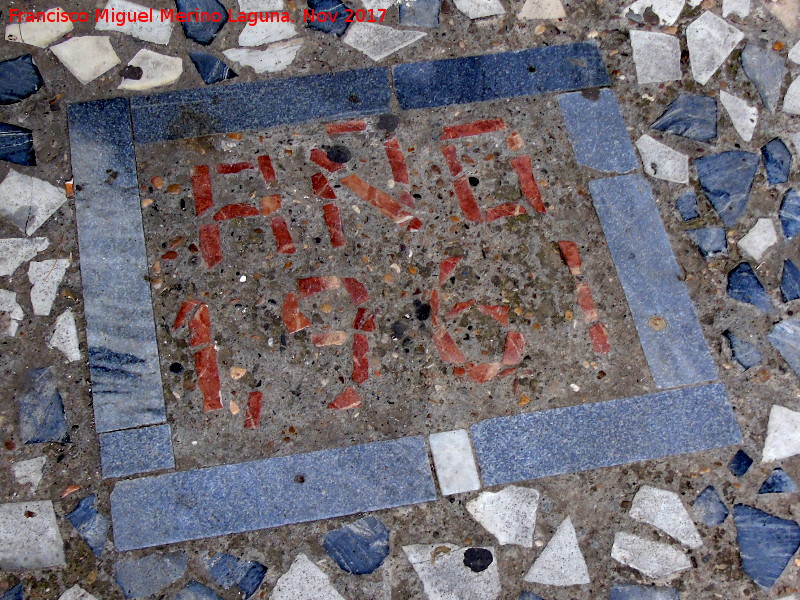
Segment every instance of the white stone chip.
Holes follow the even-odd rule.
[[[35,22],[12,23],[6,26],[5,33],[5,37],[6,41],[28,44],[41,48],[45,48],[74,29],[74,25],[71,21],[67,20],[62,22],[55,22],[43,21]],[[66,12],[57,7],[44,11],[46,15],[54,13],[58,14]],[[64,17],[57,16],[52,18],[56,21]]]
[[[789,50],[788,56],[789,60],[797,64],[800,64],[800,40]]]
[[[402,30],[378,24],[363,22],[352,23],[343,39],[343,43],[365,54],[371,59],[376,62],[412,44],[427,34],[423,32],[410,30]]]
[[[772,15],[776,17],[782,24],[786,30],[792,33],[796,32],[798,28],[798,22],[800,22],[800,4],[795,0],[778,0],[774,1],[763,1],[762,3]]]
[[[480,481],[473,453],[468,434],[466,430],[453,430],[429,435],[429,441],[441,493],[446,496],[453,494],[474,491],[480,489]]]
[[[60,61],[82,84],[86,85],[121,62],[119,58],[115,52],[108,36],[82,36],[72,38],[50,48]]]
[[[35,315],[44,316],[49,315],[57,295],[59,286],[69,265],[69,259],[55,259],[38,262],[30,261],[28,269],[28,277],[32,285],[31,294],[31,301]]]
[[[497,492],[483,492],[477,497],[467,502],[466,507],[470,514],[485,528],[496,537],[501,545],[512,544],[529,548],[533,547],[533,537],[540,494],[534,489],[511,485]]]
[[[69,362],[78,361],[81,357],[77,332],[74,315],[71,309],[67,309],[56,320],[54,331],[48,340],[47,345],[51,348],[61,351],[65,356]]]
[[[680,80],[682,76],[680,60],[680,43],[677,37],[662,33],[631,30],[630,37],[638,83],[643,84]]]
[[[0,504],[0,569],[16,571],[65,566],[63,543],[59,530],[53,505],[51,501],[33,501],[4,504]]]
[[[59,598],[59,600],[96,600],[98,599],[77,584],[65,591]]]
[[[245,24],[243,29],[239,36],[238,41],[239,46],[246,47],[258,46],[292,38],[296,35],[296,29],[292,22],[275,21],[263,22],[259,20],[255,25]],[[239,0],[240,11],[246,13],[273,13],[288,14],[283,0]],[[339,18],[344,18],[341,14]]]
[[[611,553],[612,558],[623,564],[639,571],[651,579],[668,579],[680,572],[691,568],[691,561],[683,552],[669,545],[644,539],[629,533],[620,532],[615,535]]]
[[[67,199],[64,190],[55,186],[44,180],[17,172],[11,168],[7,175],[0,185],[0,214],[7,219],[28,236],[33,234]]]
[[[694,79],[702,85],[706,84],[744,37],[743,33],[713,13],[706,11],[687,27],[687,44],[689,52],[691,68]]]
[[[518,14],[517,18],[521,20],[533,20],[537,19],[546,20],[551,20],[565,18],[566,16],[561,0],[526,0]]]
[[[0,240],[0,276],[7,276],[12,275],[17,268],[24,262],[31,260],[35,255],[44,250],[49,246],[49,241],[45,238],[4,238]]]
[[[751,7],[751,0],[723,0],[722,15],[725,18],[732,14],[736,14],[743,19],[749,15]]]
[[[757,107],[749,105],[743,100],[721,89],[720,94],[720,101],[728,114],[737,132],[742,139],[747,142],[751,141],[755,129],[758,121],[758,111]]]
[[[762,462],[768,462],[786,458],[800,454],[800,413],[778,405],[773,405],[770,413],[765,443],[762,455]]]
[[[183,71],[183,60],[179,57],[163,55],[146,49],[141,49],[127,65],[141,68],[143,72],[141,79],[123,79],[118,89],[139,91],[147,90],[172,84],[179,79]]]
[[[301,553],[296,558],[288,571],[279,578],[269,600],[345,600],[332,585],[327,575],[320,570],[306,555]]]
[[[634,496],[629,515],[635,520],[652,525],[680,542],[693,549],[701,547],[703,542],[695,525],[677,493],[648,486],[642,486]]]
[[[577,536],[569,516],[560,525],[547,545],[524,577],[524,581],[534,583],[559,586],[582,585],[591,583],[587,567],[577,540]]]
[[[36,491],[43,477],[43,470],[46,463],[46,457],[43,456],[35,458],[16,462],[11,465],[13,475],[19,485],[31,485],[31,493]]]
[[[383,9],[383,10],[387,10],[396,4],[398,4],[403,0],[362,0],[362,4],[366,9],[375,11]],[[378,18],[381,16],[377,13],[374,18]]]
[[[454,0],[457,9],[471,19],[475,19],[504,14],[506,12],[500,0]]]
[[[782,111],[791,114],[800,114],[800,76],[790,84],[784,97],[783,106]]]
[[[247,48],[233,48],[222,52],[226,57],[244,66],[253,68],[256,73],[273,72],[281,71],[290,65],[294,60],[303,43],[300,38],[283,42],[279,42],[263,50],[258,50]]]
[[[146,12],[150,10],[150,7],[123,0],[109,0],[103,10],[109,10],[109,18],[98,20],[94,28],[100,31],[111,31],[126,34],[143,41],[165,45],[169,43],[174,23],[168,19],[161,20],[160,10],[153,9],[153,21],[133,21],[118,25],[110,16],[112,10],[118,14]]]
[[[757,261],[760,261],[763,256],[778,240],[776,230],[771,219],[767,218],[760,218],[745,236],[740,239],[738,243],[739,248],[751,256]]]
[[[623,12],[623,16],[627,17],[628,13],[633,13],[642,17],[647,8],[651,8],[654,13],[659,17],[662,25],[674,25],[677,21],[683,9],[685,3],[684,0],[638,0],[626,8]]]
[[[0,335],[10,336],[11,337],[15,336],[20,322],[24,317],[24,313],[21,307],[16,300],[16,293],[8,290],[0,289]]]
[[[403,546],[403,550],[421,581],[428,600],[493,600],[499,597],[501,590],[497,558],[493,547],[483,547],[494,555],[491,564],[481,572],[474,572],[464,564],[464,554],[467,549],[448,543],[441,544]]]
[[[645,172],[652,177],[668,181],[680,183],[688,183],[689,175],[688,156],[664,144],[645,134],[637,140],[636,146],[639,151]]]

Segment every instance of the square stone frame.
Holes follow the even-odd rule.
[[[439,497],[425,435],[180,472],[175,471],[170,427],[167,423],[145,249],[135,145],[321,120],[349,119],[391,112],[393,97],[402,111],[557,92],[577,162],[604,171],[625,173],[639,168],[598,48],[590,42],[503,53],[264,81],[71,104],[68,115],[93,402],[104,478],[118,478],[110,497],[115,548],[123,551],[433,501]],[[458,444],[467,474],[445,473],[446,463],[433,452],[439,479],[475,481],[487,487],[737,444],[741,435],[687,293],[649,185],[638,172],[592,179],[589,190],[659,393],[483,420],[450,438],[470,442]],[[593,154],[606,163],[610,152],[615,169],[593,164]]]

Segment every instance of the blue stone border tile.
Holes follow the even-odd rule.
[[[135,429],[118,431],[100,434],[99,438],[102,472],[104,478],[116,478],[152,471],[175,468],[171,439],[171,429],[168,424]]]

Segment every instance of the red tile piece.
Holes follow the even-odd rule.
[[[254,391],[249,394],[245,415],[244,428],[249,429],[257,429],[260,425],[261,412],[263,396],[261,392]]]
[[[522,359],[524,354],[525,340],[524,336],[521,333],[509,331],[506,335],[504,352],[502,360],[502,365],[517,365]]]
[[[308,278],[297,279],[298,287],[300,293],[300,298],[304,299],[318,293],[323,291],[337,289],[341,287],[341,280],[337,277],[312,277]]]
[[[417,231],[421,228],[423,224],[421,220],[417,218],[413,218],[409,223],[407,227],[407,231],[413,232]]]
[[[461,313],[468,309],[475,304],[475,300],[468,300],[470,301],[459,302],[454,305],[446,314],[444,318],[445,320],[449,320],[454,318]]]
[[[342,122],[326,124],[326,133],[329,135],[333,135],[356,132],[362,131],[366,130],[367,125],[365,121],[361,120],[351,120]]]
[[[392,171],[394,182],[408,184],[409,182],[408,172],[404,156],[400,147],[398,140],[394,137],[384,143],[385,151]]]
[[[344,246],[346,242],[343,232],[339,208],[335,205],[330,203],[324,205],[323,208],[324,221],[328,229],[331,245],[336,248]]]
[[[189,323],[190,333],[189,344],[192,346],[201,346],[211,343],[210,320],[210,312],[208,306],[203,302],[195,313]]]
[[[173,329],[178,329],[184,325],[188,316],[194,308],[200,304],[199,300],[193,299],[183,302],[176,316],[175,321],[173,325]]]
[[[483,217],[479,207],[475,199],[470,185],[466,177],[461,176],[453,181],[453,186],[461,209],[467,219],[474,222],[483,222]]]
[[[414,219],[412,215],[405,211],[402,206],[386,193],[369,184],[353,173],[339,181],[350,189],[363,200],[376,208],[385,216],[399,225],[404,225],[410,222]]]
[[[353,372],[351,378],[355,383],[363,383],[368,379],[369,373],[369,362],[368,355],[369,347],[367,337],[363,334],[354,334],[353,345]]]
[[[452,176],[455,177],[459,175],[462,171],[462,166],[458,158],[456,146],[451,145],[445,145],[441,147],[441,151],[445,159],[446,164]]]
[[[173,260],[177,259],[179,255],[176,251],[172,250],[171,250],[161,256],[162,261],[163,260]]]
[[[561,256],[564,262],[569,268],[572,274],[573,275],[577,276],[581,274],[581,266],[582,264],[578,247],[576,243],[571,241],[559,241],[558,245]]]
[[[584,281],[577,284],[577,302],[582,311],[584,319],[586,323],[592,323],[598,319],[598,315],[589,286]]]
[[[282,315],[283,321],[289,333],[294,333],[310,326],[312,322],[299,311],[299,301],[297,296],[292,293],[288,293],[285,298],[282,309]]]
[[[268,216],[276,211],[281,208],[281,196],[276,194],[277,195],[272,195],[260,198],[260,212],[261,216]]]
[[[440,262],[439,285],[442,286],[446,282],[455,270],[458,264],[462,259],[464,257],[450,257]]]
[[[361,406],[361,400],[355,391],[352,387],[348,387],[333,401],[328,404],[326,408],[331,409],[340,410],[357,408]]]
[[[474,381],[478,383],[485,383],[495,378],[502,368],[502,363],[483,363],[481,364],[467,364],[467,375]]]
[[[336,199],[336,195],[333,189],[330,185],[326,177],[320,172],[319,172],[311,176],[311,178],[313,193],[317,196],[326,199]]]
[[[217,165],[217,173],[222,174],[233,174],[238,173],[242,171],[255,168],[252,164],[248,162],[239,162],[237,163],[221,163]]]
[[[208,166],[202,165],[194,166],[191,177],[191,182],[195,204],[195,211],[197,216],[203,215],[213,204],[210,175]]]
[[[479,120],[460,125],[444,127],[440,139],[445,140],[454,139],[488,133],[506,129],[506,125],[504,121],[499,119],[491,119]]]
[[[266,183],[270,183],[276,181],[276,174],[272,165],[270,157],[267,155],[260,155],[257,160],[260,172],[261,172],[262,176]]]
[[[334,172],[340,170],[345,166],[344,164],[335,162],[329,159],[327,154],[324,150],[317,148],[311,149],[310,160],[322,168],[330,172]]]
[[[444,328],[438,328],[435,332],[433,337],[434,343],[440,356],[443,361],[458,364],[466,362],[465,358],[449,333]]]
[[[592,325],[589,329],[589,335],[592,342],[594,351],[603,354],[610,352],[611,347],[608,341],[606,330],[602,323],[598,322]]]
[[[466,368],[462,367],[454,367],[453,370],[453,374],[457,376],[464,376],[466,373]]]
[[[278,253],[287,254],[294,254],[296,249],[294,244],[286,222],[281,216],[272,217],[271,226],[276,243],[277,251]]]
[[[260,215],[260,210],[254,206],[246,204],[229,204],[222,207],[214,216],[214,221],[219,221],[243,217],[251,217]]]
[[[365,286],[355,278],[350,278],[344,277],[342,281],[350,297],[353,304],[357,306],[364,303],[368,298],[368,293]]]
[[[313,334],[310,337],[312,344],[317,347],[338,346],[344,344],[348,337],[346,332],[339,330],[335,330],[335,331]]]
[[[411,208],[415,208],[415,200],[413,196],[409,193],[405,191],[402,191],[398,199],[399,203],[407,207]]]
[[[222,409],[220,382],[215,350],[213,344],[195,352],[195,368],[198,379],[198,385],[203,395],[203,412]]]
[[[511,162],[516,172],[523,195],[536,211],[543,214],[547,212],[542,199],[539,189],[532,172],[532,166],[531,159],[528,155],[515,157]]]
[[[487,209],[486,214],[486,221],[490,222],[497,219],[507,217],[513,217],[528,213],[522,205],[514,203],[506,203],[500,205],[494,206]]]
[[[372,332],[376,330],[375,321],[375,315],[367,312],[362,306],[357,311],[352,327],[355,329],[368,332]]]
[[[503,370],[498,373],[497,377],[500,378],[508,376],[513,374],[517,371],[515,367],[511,367]]]
[[[199,228],[199,245],[202,257],[207,268],[211,268],[222,261],[222,253],[221,249],[219,227],[216,225],[212,224],[210,225],[204,225]]]
[[[477,308],[480,312],[494,319],[504,326],[509,326],[509,307],[504,305],[478,305]]]

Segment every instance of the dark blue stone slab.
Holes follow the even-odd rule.
[[[785,60],[781,55],[769,48],[763,40],[749,40],[741,54],[741,63],[745,74],[755,86],[764,104],[770,112],[775,112],[781,97],[781,89],[787,70]]]
[[[696,498],[693,505],[693,513],[696,519],[700,520],[703,524],[709,527],[721,525],[727,518],[730,513],[713,486],[707,486]]]
[[[637,585],[616,585],[611,588],[610,600],[680,600],[680,595],[677,589],[672,588]]]
[[[472,438],[484,485],[492,486],[628,463],[741,443],[739,429],[727,400],[724,385],[714,384],[604,402],[585,404],[487,420],[471,426]]]
[[[534,48],[520,51],[398,65],[393,67],[393,79],[395,91],[402,109],[426,108],[548,93],[571,91],[610,85],[610,80],[596,44],[587,42]]]
[[[410,437],[396,440],[302,454],[118,482],[110,497],[116,549],[120,551],[329,518],[436,500],[436,493],[424,438]]]
[[[725,225],[731,228],[739,216],[745,211],[754,178],[759,166],[760,160],[756,154],[740,151],[729,151],[700,158],[694,160],[702,189],[709,199]]]
[[[785,194],[779,210],[779,215],[784,235],[789,240],[796,236],[800,231],[800,194],[794,189],[790,189]]]
[[[274,78],[263,81],[164,93],[151,96],[134,97],[130,100],[136,143],[145,143],[285,125],[321,119],[327,120],[344,119],[390,112],[390,92],[387,68],[371,68],[336,73],[292,78]]]
[[[349,27],[348,17],[352,18],[352,13],[348,12],[349,6],[343,3],[339,0],[308,0],[307,5],[310,10],[323,13],[325,16],[323,20],[313,19],[309,19],[305,22],[309,28],[337,36],[342,36]],[[329,15],[334,18],[328,18]]]
[[[651,124],[652,129],[682,136],[700,142],[710,142],[717,138],[717,102],[715,98],[698,94],[681,93],[665,110],[659,118]]]
[[[193,21],[181,23],[186,37],[202,45],[209,45],[214,39],[228,21],[228,15],[226,7],[216,0],[176,0],[177,10],[184,13],[195,12],[207,13],[210,15],[218,15],[211,18],[219,19],[215,22],[211,20],[205,21]]]
[[[67,520],[72,524],[84,540],[89,546],[96,557],[100,557],[103,551],[111,523],[108,517],[99,513],[94,506],[96,498],[93,493],[79,502],[74,510],[66,515]]]
[[[199,74],[205,83],[210,85],[225,80],[237,77],[237,74],[224,62],[213,55],[200,52],[189,52],[189,55]]]
[[[728,275],[727,292],[730,297],[734,299],[742,302],[751,304],[763,312],[767,314],[773,313],[775,309],[771,299],[763,287],[749,263],[743,262],[730,271]]]
[[[441,6],[441,0],[411,0],[402,2],[399,4],[399,13],[400,25],[408,27],[439,28],[439,17]]]
[[[727,247],[726,230],[721,227],[707,227],[705,228],[687,230],[686,233],[697,246],[700,252],[704,258],[711,258],[727,252]]]
[[[675,259],[650,188],[641,175],[633,175],[590,181],[589,188],[613,260],[629,305],[644,352],[657,386],[662,388],[693,384],[717,379],[716,368],[710,356],[692,304],[681,278],[682,272]],[[649,319],[659,315],[667,324],[660,332],[649,325]]]
[[[175,581],[183,575],[188,565],[188,555],[182,551],[159,554],[153,554],[140,558],[128,558],[118,561],[115,566],[115,579],[126,598],[144,598],[157,593]]]
[[[210,588],[195,580],[192,580],[174,596],[174,600],[223,600],[220,596]]]
[[[739,449],[729,463],[728,468],[735,476],[740,477],[744,475],[749,469],[753,462],[753,459],[743,450]]]
[[[774,326],[772,330],[768,335],[768,339],[773,346],[781,355],[798,377],[800,377],[800,319],[793,318],[791,319],[786,319]]]
[[[8,590],[1,596],[0,595],[0,600],[23,600],[23,586],[21,582],[15,585]]]
[[[35,153],[33,145],[33,136],[31,130],[5,123],[0,123],[0,160],[27,166],[35,166],[36,162]]]
[[[684,221],[689,221],[699,217],[699,213],[697,209],[697,198],[695,193],[692,189],[681,194],[676,201],[676,206]]]
[[[105,479],[109,478],[124,477],[135,474],[174,468],[170,425],[160,425],[105,433],[99,435],[102,472]]]
[[[559,96],[559,103],[576,159],[579,164],[604,172],[617,173],[624,173],[638,168],[639,164],[622,118],[616,96],[610,88],[565,94]]]
[[[780,138],[775,138],[762,147],[761,151],[767,178],[769,184],[776,184],[788,182],[790,169],[792,161],[792,155],[788,148]]]
[[[734,520],[737,530],[737,538],[743,569],[747,575],[763,588],[769,588],[776,582],[796,551],[800,546],[800,526],[794,521],[783,519],[746,505],[738,504],[734,506]]]
[[[150,289],[133,142],[127,101],[121,98],[70,105],[68,111],[69,130],[76,198],[75,202],[86,318],[89,361],[96,426],[99,433],[165,422],[164,400]]]
[[[749,369],[758,364],[763,360],[763,356],[756,346],[741,339],[734,334],[729,330],[722,333],[729,342],[733,359],[737,361],[744,369]]]
[[[782,298],[784,302],[788,302],[800,298],[800,271],[791,260],[784,261],[784,267],[780,284]]]
[[[227,553],[216,553],[215,555],[205,560],[210,575],[218,585],[224,589],[229,589],[235,585],[239,588],[244,598],[249,598],[258,588],[263,580],[267,570],[265,566],[255,561],[244,561]]]
[[[774,469],[770,475],[763,483],[757,494],[788,493],[792,493],[798,491],[797,485],[785,472],[782,468],[779,467]]]
[[[331,558],[345,571],[349,573],[359,575],[372,573],[380,566],[389,554],[389,531],[383,522],[372,516],[368,516],[359,520],[327,533],[323,540],[323,546]]]
[[[63,443],[69,442],[68,428],[61,394],[57,388],[55,379],[50,368],[43,369],[31,369],[26,373],[27,391],[18,401],[19,419],[19,436],[25,444],[42,443],[50,442]]]
[[[9,105],[20,101],[36,93],[44,83],[40,73],[33,61],[30,54],[0,62],[0,105]]]

